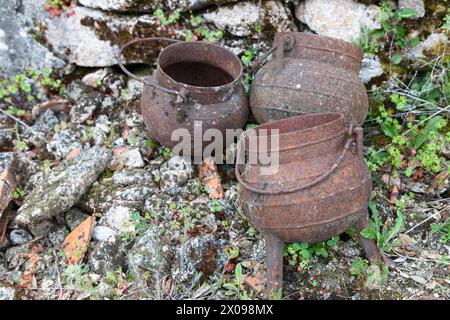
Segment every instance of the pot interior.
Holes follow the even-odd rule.
[[[226,85],[239,78],[242,72],[242,66],[238,58],[230,51],[217,45],[200,42],[185,42],[183,43],[175,44],[168,47],[162,52],[159,58],[159,66],[164,73],[175,81],[191,86],[200,87],[217,87]]]
[[[234,80],[232,76],[224,70],[211,64],[199,62],[181,62],[179,63],[175,63],[167,66],[163,69],[167,75],[176,81],[192,86],[203,87],[213,87],[226,85]]]

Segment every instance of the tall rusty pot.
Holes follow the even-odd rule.
[[[362,50],[351,43],[341,40],[323,36],[299,32],[280,32],[275,35],[272,51],[274,58],[261,68],[256,74],[252,83],[250,94],[250,108],[258,124],[298,115],[321,112],[340,112],[344,113],[346,124],[362,125],[368,110],[368,99],[365,87],[359,78],[359,73],[363,55]]]
[[[202,41],[196,42],[187,42],[163,38],[152,38],[137,39],[126,44],[122,49],[123,50],[130,45],[140,41],[162,40],[175,42],[162,50],[158,56],[157,67],[152,76],[145,79],[138,78],[131,73],[120,63],[122,70],[135,79],[145,82],[144,90],[141,99],[141,109],[150,137],[167,147],[171,148],[178,144],[178,140],[172,140],[172,134],[175,129],[186,129],[191,136],[192,155],[201,150],[194,150],[194,128],[202,127],[202,132],[212,128],[218,129],[225,138],[225,130],[241,128],[245,125],[248,117],[248,103],[241,80],[243,68],[240,59],[229,50],[219,45]],[[206,146],[209,142],[203,142],[202,147]]]
[[[300,242],[317,243],[342,233],[354,225],[360,230],[367,225],[368,217],[367,207],[371,191],[371,177],[363,158],[362,149],[362,128],[348,129],[344,128],[344,115],[340,113],[319,113],[310,115],[299,116],[267,123],[256,128],[253,136],[258,140],[270,134],[271,130],[278,129],[279,145],[269,145],[268,152],[279,152],[279,167],[275,174],[267,175],[261,174],[263,166],[258,160],[255,164],[246,164],[244,172],[240,173],[239,165],[236,165],[236,176],[240,184],[239,193],[239,200],[244,212],[252,224],[264,235],[266,242],[268,275],[267,290],[268,295],[281,289],[282,284],[283,254],[284,242]],[[238,154],[239,158],[245,153],[250,160],[254,154],[259,160],[261,144],[250,144],[250,135],[245,134],[239,143]],[[366,239],[362,239],[363,247],[371,259],[380,262],[380,256],[374,243]]]

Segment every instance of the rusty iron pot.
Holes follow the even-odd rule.
[[[173,130],[184,128],[190,132],[192,139],[191,145],[194,146],[194,121],[199,121],[202,127],[203,132],[210,128],[219,129],[225,138],[225,129],[234,129],[241,128],[245,125],[249,113],[247,100],[241,80],[243,69],[240,59],[233,53],[219,45],[205,42],[187,42],[164,38],[154,37],[133,40],[125,45],[122,50],[130,45],[140,41],[162,40],[176,42],[164,48],[159,55],[156,69],[151,77],[144,79],[138,78],[130,72],[120,63],[122,70],[130,76],[145,83],[144,89],[141,99],[141,109],[150,137],[167,147],[172,148],[180,141],[172,141],[171,137]],[[209,143],[203,142],[203,148]],[[194,148],[192,148],[192,154],[196,154]]]
[[[275,52],[274,58],[260,69],[256,74],[252,83],[250,94],[250,107],[256,121],[260,124],[275,120],[303,114],[322,112],[344,112],[346,124],[362,125],[368,110],[368,99],[365,87],[359,78],[359,73],[363,55],[362,50],[349,42],[328,37],[299,32],[282,32],[276,34],[271,52]]]
[[[284,242],[300,242],[317,243],[342,233],[354,225],[359,231],[368,224],[368,212],[367,208],[371,192],[371,177],[363,157],[362,128],[348,129],[344,128],[344,115],[340,113],[321,113],[301,116],[270,122],[255,128],[254,135],[257,139],[270,134],[270,130],[279,129],[279,147],[269,145],[268,152],[279,152],[279,169],[275,175],[261,175],[262,164],[246,165],[242,176],[238,165],[236,165],[236,176],[240,184],[239,193],[239,200],[244,212],[252,224],[264,235],[266,242],[268,275],[267,290],[268,295],[279,290],[282,284],[283,258]],[[258,148],[249,143],[249,136],[246,132],[238,145],[238,159],[242,159],[244,149],[247,156],[251,158],[251,153],[256,154],[259,160]],[[363,246],[370,258],[380,263],[380,256],[373,241],[362,239]],[[269,133],[264,133],[260,129],[267,129]]]

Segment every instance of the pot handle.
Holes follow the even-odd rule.
[[[280,36],[281,40],[279,40],[280,43],[272,48],[256,61],[250,70],[249,73],[251,75],[258,71],[260,67],[264,65],[267,61],[267,59],[272,53],[276,52],[276,56],[275,59],[279,61],[281,61],[284,56],[284,53],[293,49],[295,44],[295,38],[290,35],[285,35],[287,36]],[[282,45],[279,44],[281,43]]]
[[[334,164],[323,174],[317,178],[310,182],[304,185],[294,187],[294,188],[276,191],[271,191],[257,188],[251,186],[244,181],[240,173],[239,166],[236,162],[235,166],[235,174],[238,181],[244,188],[250,191],[260,194],[275,195],[283,193],[291,193],[304,190],[313,186],[323,181],[334,172],[344,159],[346,152],[350,149],[350,145],[355,140],[351,137],[349,137],[346,142],[344,148],[342,152],[336,160]],[[362,155],[362,140],[363,142],[362,128],[358,127],[354,129],[351,125],[348,132],[356,135],[356,143],[358,155]],[[244,141],[241,137],[237,145],[237,153],[236,158],[239,159],[242,151],[241,147]]]
[[[165,41],[177,43],[184,41],[162,37],[148,37],[146,38],[141,38],[133,40],[129,42],[122,46],[117,57],[118,64],[122,71],[130,77],[136,80],[153,87],[163,92],[177,96],[177,98],[184,100],[185,96],[185,93],[165,88],[154,83],[138,77],[127,69],[124,65],[121,59],[124,50],[129,46],[138,42],[151,41]]]

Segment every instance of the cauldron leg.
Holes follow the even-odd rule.
[[[377,246],[374,240],[368,239],[361,236],[360,231],[369,226],[368,217],[368,213],[364,217],[359,220],[356,226],[357,232],[357,236],[365,252],[366,256],[369,260],[370,262],[379,265],[377,266],[381,266],[383,259]]]
[[[264,236],[265,240],[267,259],[267,275],[266,296],[268,300],[272,294],[280,292],[280,294],[282,289],[283,271],[283,260],[284,242],[278,238],[272,235],[266,234]]]

